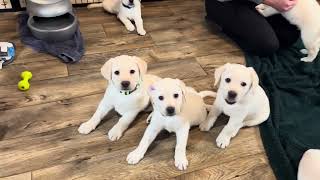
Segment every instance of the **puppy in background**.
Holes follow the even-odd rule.
[[[254,69],[250,67],[246,67],[239,64],[227,64],[218,68],[215,72],[215,86],[220,84],[217,93],[216,99],[208,116],[208,119],[200,125],[200,130],[207,131],[213,126],[218,116],[223,113],[231,117],[228,122],[216,139],[217,146],[221,148],[226,148],[229,144],[232,137],[236,136],[240,128],[247,126],[254,126],[266,121],[270,113],[269,101],[263,89],[259,85],[259,79]]]
[[[290,10],[285,12],[281,12],[282,15],[292,24],[297,26],[301,31],[301,37],[303,41],[304,45],[306,49],[301,49],[301,53],[309,55],[300,60],[306,62],[311,62],[317,57],[320,47],[320,6],[316,0],[298,0],[296,5]],[[265,17],[268,17],[280,13],[276,9],[264,4],[259,4],[261,5],[256,6],[257,11]]]
[[[118,140],[140,111],[144,110],[149,104],[149,96],[147,92],[148,87],[154,82],[160,78],[156,76],[146,74],[147,70],[147,63],[139,58],[134,56],[122,55],[111,59],[106,62],[101,69],[101,73],[104,78],[108,80],[109,84],[106,90],[103,98],[91,119],[86,122],[82,123],[78,130],[82,134],[87,134],[94,130],[103,118],[103,117],[107,115],[110,110],[114,109],[122,116],[116,125],[108,132],[108,136],[111,141]]]
[[[131,21],[134,21],[135,24],[137,29],[138,34],[144,36],[146,33],[145,28],[144,30],[143,22],[141,14],[141,4],[140,0],[105,0],[101,3],[93,4],[88,5],[89,10],[91,8],[102,7],[108,12],[113,14],[117,14],[118,19],[124,24],[128,31],[133,31],[135,30],[135,26],[133,25]]]
[[[182,80],[166,78],[156,82],[149,87],[149,92],[153,106],[153,111],[150,124],[148,126],[138,147],[127,156],[127,162],[130,164],[137,164],[144,156],[149,146],[153,141],[161,130],[165,129],[170,132],[176,132],[177,142],[174,155],[175,165],[179,170],[186,170],[188,163],[186,155],[186,148],[190,126],[195,126],[206,120],[207,112],[206,105],[202,99],[206,96],[215,96],[215,93],[210,91],[204,91],[199,93],[190,87],[186,87]]]

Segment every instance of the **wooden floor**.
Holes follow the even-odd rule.
[[[149,63],[149,69],[151,73],[164,77],[179,78],[199,90],[213,89],[213,73],[215,68],[227,62],[244,63],[243,55],[236,46],[220,34],[216,28],[210,28],[204,19],[205,14],[202,0],[165,0],[156,2],[144,2],[142,11],[147,35],[143,37],[133,33],[129,33],[114,16],[105,13],[100,9],[88,10],[84,8],[77,8],[76,12],[81,24],[81,30],[86,43],[86,54],[79,63],[68,65],[61,63],[58,59],[48,55],[35,52],[20,43],[16,28],[16,17],[10,13],[0,15],[0,41],[14,41],[17,46],[17,58],[14,63],[0,71],[0,177],[7,179],[51,179],[55,180],[70,179],[228,179],[245,179],[252,180],[275,179],[267,160],[260,138],[258,128],[247,128],[241,130],[237,137],[233,139],[230,146],[224,150],[217,148],[214,142],[226,119],[221,117],[216,126],[209,132],[200,132],[197,128],[193,128],[190,133],[187,150],[187,156],[190,164],[187,171],[179,171],[175,168],[173,157],[175,142],[175,134],[162,133],[147,152],[145,158],[137,165],[133,166],[126,163],[126,155],[137,146],[147,125],[145,121],[147,114],[142,113],[119,141],[111,143],[106,136],[107,131],[115,124],[119,117],[114,113],[108,116],[105,120],[95,131],[88,135],[80,135],[77,131],[79,124],[89,119],[94,112],[105,90],[106,82],[99,72],[102,65],[108,58],[123,54],[140,56]],[[31,70],[34,76],[31,82],[31,89],[25,93],[17,90],[18,75],[24,70]]]

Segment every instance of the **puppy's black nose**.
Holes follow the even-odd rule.
[[[167,114],[167,115],[172,116],[175,114],[175,108],[171,106],[170,106],[166,108]]]
[[[134,0],[129,0],[130,3],[133,3]]]
[[[130,85],[130,81],[122,81],[121,84],[123,88],[128,88]]]
[[[235,99],[237,97],[237,93],[234,91],[229,91],[228,94],[228,98],[231,99]]]

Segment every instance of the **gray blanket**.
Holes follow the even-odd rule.
[[[19,15],[18,20],[19,26],[19,30],[21,41],[25,44],[29,46],[36,51],[50,54],[59,58],[65,63],[73,63],[79,61],[83,55],[85,51],[84,45],[84,41],[81,34],[79,26],[78,28],[72,39],[66,41],[60,42],[48,42],[35,38],[32,34],[27,25],[28,15],[24,13]]]

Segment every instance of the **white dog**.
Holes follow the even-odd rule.
[[[306,49],[301,50],[301,53],[309,55],[300,60],[306,62],[311,62],[317,57],[320,47],[320,6],[316,0],[298,0],[297,3],[291,10],[281,13],[290,23],[296,25],[301,31],[301,37]],[[266,17],[276,14],[280,13],[275,9],[271,7],[264,4],[259,4],[261,5],[256,6],[257,11]]]
[[[122,116],[116,125],[108,132],[108,136],[111,141],[118,140],[140,111],[144,110],[149,105],[149,96],[147,92],[149,86],[155,81],[160,79],[159,77],[151,75],[146,75],[147,69],[147,63],[139,58],[134,56],[123,55],[113,58],[112,58],[105,63],[101,70],[102,75],[109,81],[109,84],[102,100],[92,118],[86,122],[81,124],[78,130],[81,134],[87,134],[96,128],[96,127],[107,113],[114,108]]]
[[[143,22],[141,14],[141,4],[140,0],[105,0],[101,3],[93,4],[88,5],[88,9],[89,8],[103,7],[108,12],[113,14],[117,14],[118,19],[124,24],[128,31],[134,31],[136,27],[132,24],[131,20],[134,21],[139,35],[143,35],[147,34],[143,26]]]
[[[215,93],[210,91],[205,91],[198,93],[193,89],[185,86],[185,84],[181,80],[165,78],[155,83],[149,88],[149,92],[154,111],[153,111],[150,124],[148,126],[138,147],[127,156],[127,162],[130,164],[137,164],[144,156],[149,146],[153,141],[161,130],[165,129],[170,132],[176,132],[177,144],[175,150],[175,166],[180,170],[185,170],[189,164],[186,155],[186,146],[190,127],[197,125],[206,120],[207,114],[206,106],[203,100],[203,96],[215,96]]]
[[[237,64],[227,64],[215,70],[215,85],[220,83],[216,99],[208,116],[208,120],[204,122],[199,126],[202,131],[208,131],[213,125],[220,114],[223,113],[231,117],[230,118],[227,124],[217,138],[216,141],[218,147],[223,148],[228,146],[232,137],[236,135],[241,127],[248,126],[255,126],[267,120],[270,112],[269,101],[263,89],[259,85],[259,80],[257,75],[253,68]]]

